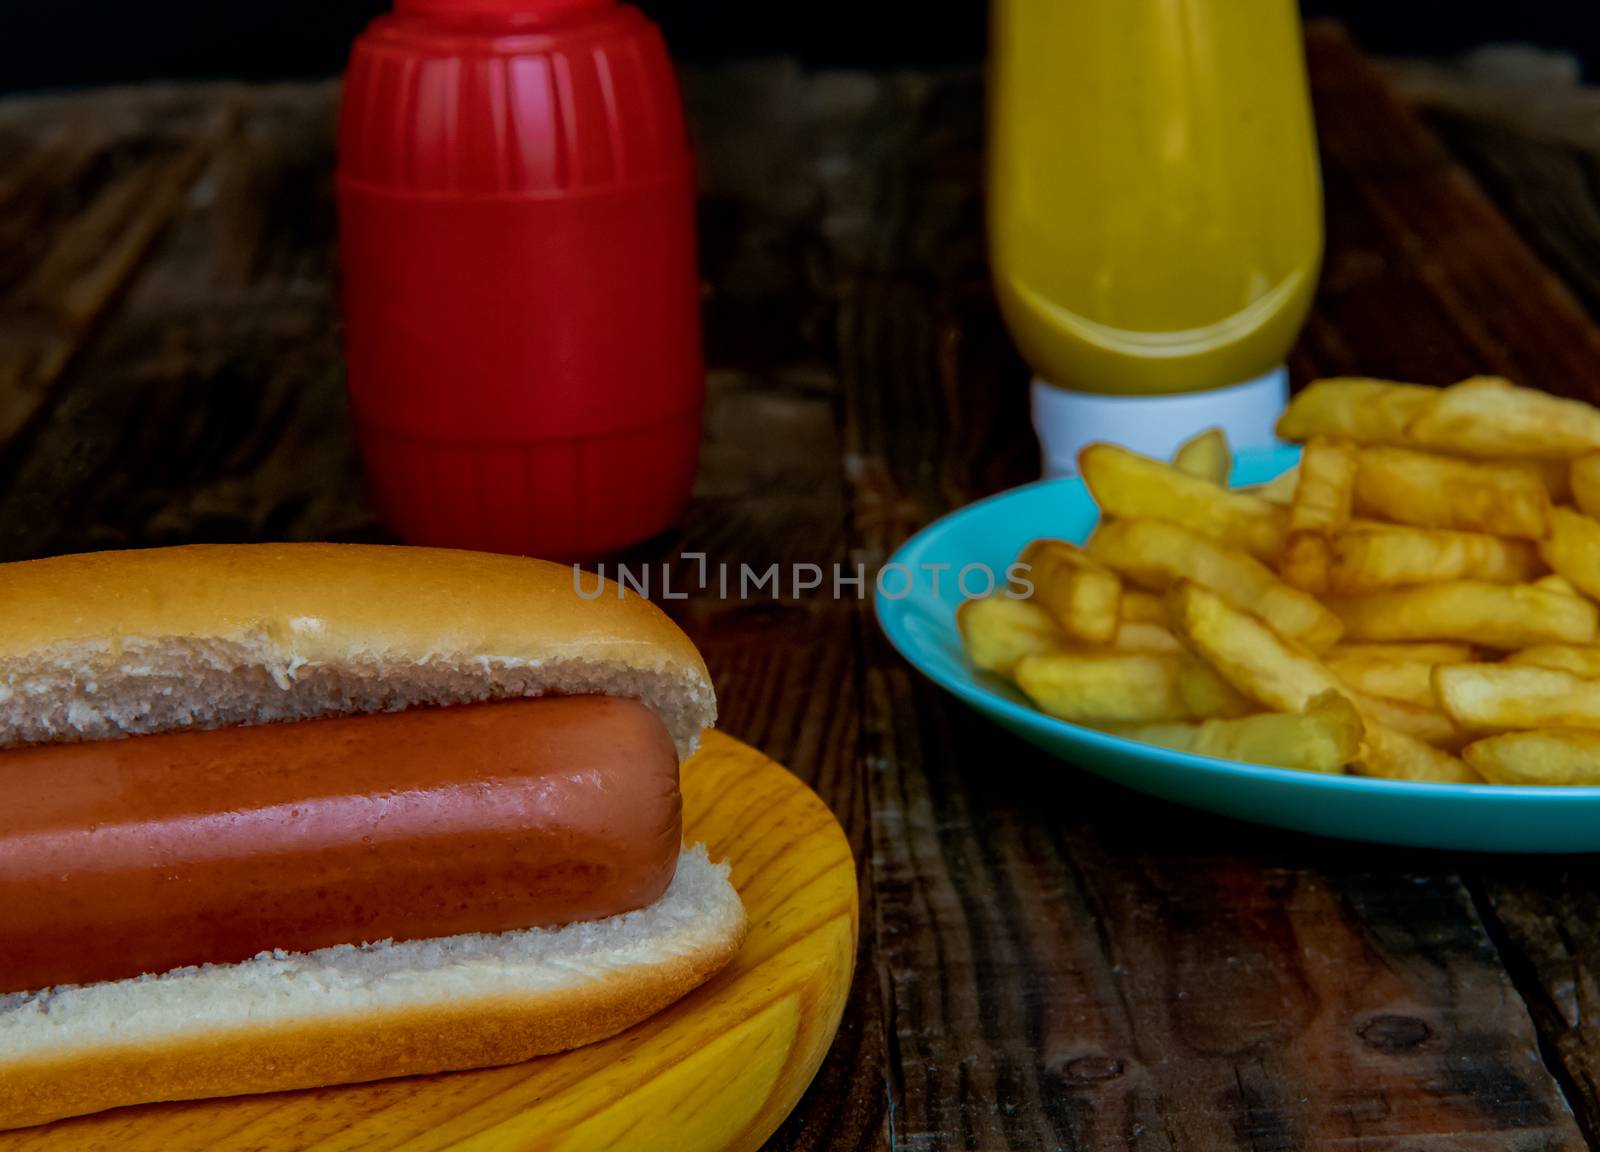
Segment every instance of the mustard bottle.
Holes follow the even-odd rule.
[[[1049,475],[1072,471],[1079,446],[1107,438],[1143,451],[1165,454],[1199,428],[1220,423],[1236,445],[1271,443],[1271,424],[1286,399],[1285,357],[1309,309],[1323,250],[1321,192],[1296,0],[995,0],[992,10],[988,184],[989,243],[997,295],[1006,323],[1037,376],[1033,386],[1034,415]]]

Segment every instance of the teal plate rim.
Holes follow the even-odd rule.
[[[1316,773],[1226,760],[1151,746],[1052,717],[1013,697],[965,662],[941,658],[917,630],[917,617],[933,618],[944,639],[960,647],[953,612],[960,599],[936,594],[914,579],[906,595],[894,599],[875,589],[874,612],[891,645],[916,669],[946,691],[1063,760],[1128,786],[1208,809],[1238,815],[1235,804],[1196,802],[1143,784],[1093,763],[1075,763],[1068,753],[1076,750],[1125,765],[1143,762],[1186,769],[1214,784],[1233,783],[1246,790],[1265,786],[1288,789],[1310,801],[1319,796],[1379,800],[1416,799],[1432,807],[1444,802],[1490,804],[1500,813],[1585,808],[1600,818],[1600,786],[1522,786],[1424,783]],[[903,543],[885,563],[919,571],[920,563],[948,561],[949,537],[1009,520],[1016,541],[1049,534],[1082,542],[1099,516],[1080,478],[1070,477],[1037,481],[979,499],[928,524]],[[1600,827],[1592,835],[1557,834],[1551,842],[1536,842],[1540,829],[1531,826],[1509,836],[1489,836],[1489,843],[1463,843],[1459,836],[1424,832],[1413,835],[1315,827],[1322,822],[1244,815],[1244,819],[1352,838],[1421,846],[1497,851],[1547,851],[1600,850]],[[1299,450],[1288,446],[1236,453],[1233,486],[1262,484],[1296,463]],[[1060,524],[1033,523],[1012,514],[1045,494],[1053,494],[1065,520],[1075,513],[1085,522],[1081,531],[1064,530]],[[963,555],[963,563],[984,563],[1001,572],[1016,554]]]

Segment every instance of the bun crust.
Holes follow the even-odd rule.
[[[276,1091],[512,1063],[602,1040],[652,1015],[698,985],[732,958],[746,933],[745,913],[723,865],[712,865],[699,847],[684,852],[673,884],[655,905],[606,920],[512,933],[328,949],[301,955],[264,955],[246,963],[181,970],[161,976],[0,997],[0,1129],[26,1126],[130,1104]]]
[[[0,745],[105,738],[186,727],[205,727],[561,692],[597,692],[638,697],[662,715],[683,756],[715,718],[715,699],[703,661],[689,639],[651,602],[586,575],[579,590],[572,567],[537,560],[452,550],[368,545],[288,544],[199,546],[86,554],[0,565]]]

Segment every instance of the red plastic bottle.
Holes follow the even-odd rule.
[[[344,89],[337,178],[350,402],[368,476],[383,519],[407,542],[571,558],[615,551],[671,526],[687,505],[697,458],[704,390],[693,222],[693,169],[676,83],[659,32],[637,9],[608,0],[396,0],[396,11],[373,22],[354,45]]]

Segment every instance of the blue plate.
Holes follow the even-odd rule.
[[[1026,542],[1044,535],[1083,542],[1099,515],[1082,482],[1074,478],[1035,483],[974,503],[926,527],[896,552],[881,579],[875,607],[889,640],[912,664],[946,690],[1046,752],[1134,789],[1208,811],[1287,829],[1352,839],[1421,847],[1510,852],[1575,852],[1600,850],[1600,789],[1411,783],[1300,772],[1215,759],[1148,746],[1062,721],[1035,710],[1010,684],[971,668],[963,654],[954,614],[963,594],[955,578],[968,564],[966,592],[982,594],[986,571],[1002,574]],[[1233,484],[1261,484],[1295,464],[1298,450],[1285,448],[1237,455]]]

